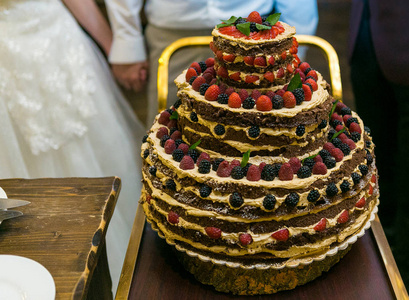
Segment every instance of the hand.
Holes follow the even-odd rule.
[[[115,77],[121,85],[128,89],[133,89],[134,91],[138,91],[142,90],[145,85],[147,81],[148,73],[148,64],[147,60],[142,62],[138,62],[130,64],[112,64],[112,71]]]

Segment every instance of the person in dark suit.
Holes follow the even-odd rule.
[[[350,20],[349,53],[352,85],[355,96],[356,107],[365,124],[370,127],[376,149],[375,151],[380,178],[381,201],[379,214],[404,280],[408,283],[409,277],[409,261],[406,257],[407,249],[409,242],[406,236],[409,223],[409,191],[408,187],[409,173],[409,6],[409,1],[403,0],[390,1],[376,0],[353,0]]]

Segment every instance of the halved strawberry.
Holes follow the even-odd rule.
[[[258,79],[259,81],[259,76],[255,75],[247,75],[245,79],[245,82],[248,83],[253,83],[257,81]]]
[[[254,65],[254,57],[250,56],[246,56],[244,57],[243,58],[243,62],[244,60],[245,64],[250,65]]]
[[[233,54],[226,54],[228,55],[223,55],[223,57],[222,57],[224,61],[230,62],[234,62],[235,58],[235,55]]]
[[[326,228],[327,222],[326,218],[322,218],[314,227],[314,230],[319,232],[325,230]]]
[[[280,241],[284,241],[288,240],[289,236],[289,232],[288,229],[285,228],[277,231],[272,234],[272,237],[277,240]]]

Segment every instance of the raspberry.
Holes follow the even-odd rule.
[[[347,106],[343,103],[339,101],[340,102],[337,102],[335,111],[338,112],[340,112],[343,107],[345,107]]]
[[[326,229],[327,222],[326,218],[322,218],[314,227],[314,230],[320,232]]]
[[[359,167],[358,167],[363,177],[364,176],[368,174],[368,166],[366,165],[359,165]]]
[[[278,174],[279,179],[283,181],[288,181],[293,179],[293,171],[291,166],[289,163],[286,163],[282,164]]]
[[[299,125],[298,127],[297,125],[296,131],[296,135],[300,137],[304,135],[305,133],[305,126],[303,125]]]
[[[224,160],[219,165],[217,169],[217,175],[220,177],[229,177],[231,173],[231,170],[229,162]]]
[[[293,95],[294,94],[296,101],[296,105],[301,105],[304,100],[305,100],[304,91],[302,88],[297,88],[292,91]]]
[[[289,237],[289,233],[288,229],[285,228],[277,231],[272,234],[272,237],[277,240],[280,241],[287,241]]]
[[[311,176],[311,169],[307,166],[301,166],[297,172],[298,179],[299,178],[307,178]]]
[[[173,179],[168,179],[165,184],[165,188],[170,189],[168,190],[176,191],[176,184]]]
[[[185,155],[188,153],[189,148],[190,147],[186,144],[183,143],[179,145],[178,148],[178,149],[182,150]]]
[[[243,198],[241,196],[238,192],[234,192],[230,195],[229,200],[229,202],[232,207],[235,208],[239,208],[244,202]]]
[[[257,110],[262,111],[270,111],[272,108],[272,102],[270,98],[264,95],[263,95],[259,97],[256,102],[256,106]]]
[[[247,97],[243,102],[242,104],[243,108],[248,109],[252,109],[255,105],[256,102],[255,101],[252,97]]]
[[[211,165],[210,161],[206,159],[202,159],[198,165],[198,172],[202,174],[206,174],[210,173]]]
[[[247,233],[243,234],[241,234],[239,235],[239,239],[240,243],[244,246],[249,245],[253,240],[251,235]]]
[[[172,158],[176,161],[179,162],[183,159],[184,155],[183,151],[181,149],[178,149],[174,150],[172,154]]]
[[[349,127],[349,131],[352,132],[357,132],[361,134],[362,132],[360,127],[359,124],[358,124],[354,122],[355,123],[351,123],[351,125]]]
[[[278,95],[282,97],[286,91],[284,89],[280,89],[275,92],[277,96]]]
[[[210,73],[204,73],[202,76],[205,78],[206,82],[207,83],[212,85],[213,84],[217,81],[217,79],[213,77]]]
[[[307,200],[310,202],[316,202],[320,197],[320,193],[319,191],[314,189],[310,191],[307,197]]]
[[[186,78],[186,82],[190,82],[190,80],[192,77],[196,77],[198,75],[196,69],[194,68],[189,68],[186,73],[185,78]]]
[[[260,24],[262,23],[262,19],[260,15],[257,11],[252,11],[254,12],[251,12],[247,18],[247,22],[254,22]]]
[[[247,57],[243,57],[243,62],[244,60],[245,64],[250,65],[254,65],[254,57],[250,56],[245,56]]]
[[[229,78],[235,81],[241,81],[241,77],[240,74],[242,73],[238,72],[236,72],[231,74],[230,73]]]
[[[246,175],[247,180],[252,181],[259,181],[261,178],[261,173],[258,167],[259,166],[254,165],[250,165],[250,166],[247,172],[247,177]]]
[[[264,168],[267,164],[265,162],[261,162],[259,165],[260,172],[262,172]]]
[[[165,143],[164,147],[165,153],[170,154],[174,153],[173,152],[176,148],[175,141],[171,139],[168,139]]]
[[[158,123],[162,125],[168,125],[166,124],[170,121],[169,120],[171,114],[168,111],[164,110],[166,111],[162,111],[158,120]]]
[[[353,181],[354,184],[358,184],[359,183],[361,179],[361,175],[357,174],[359,173],[353,172],[351,175],[351,177]]]
[[[271,65],[274,65],[275,64],[275,60],[274,56],[270,56],[268,59],[268,63]]]
[[[239,165],[241,164],[239,160],[235,159],[234,160],[230,162],[230,167],[232,168],[237,166],[241,166]]]
[[[248,83],[253,83],[257,81],[258,79],[259,81],[259,76],[255,75],[247,75],[245,78],[245,82]]]
[[[265,67],[267,65],[265,57],[259,56],[255,58],[254,61],[254,66],[259,67]]]
[[[205,230],[206,234],[211,238],[213,239],[217,239],[221,237],[221,229],[214,227],[206,227]]]
[[[293,157],[289,159],[288,163],[290,164],[294,174],[296,174],[301,167],[301,162],[297,157]]]
[[[304,62],[300,64],[299,67],[304,74],[305,72],[309,67],[310,69],[310,65],[306,62]]]
[[[190,67],[195,69],[197,72],[197,74],[199,74],[203,71],[202,70],[198,62],[193,62],[190,66]]]
[[[306,81],[305,80],[305,74],[300,70],[302,69],[296,68],[296,71],[295,69],[294,74],[299,74],[302,82]]]
[[[207,152],[202,152],[197,159],[197,164],[198,166],[200,162],[205,159],[206,160],[210,162],[211,159],[210,158],[209,154],[205,153]]]
[[[272,181],[276,177],[275,170],[274,166],[270,164],[266,164],[262,170],[261,175],[261,179],[265,180],[266,181]]]
[[[225,90],[225,94],[227,94],[229,96],[236,91],[235,90],[233,87],[230,87]]]
[[[168,219],[167,217],[169,223],[174,224],[178,224],[179,222],[179,215],[176,213],[172,211],[169,211],[168,215]]]
[[[335,147],[332,143],[328,142],[324,144],[323,148],[328,151],[331,152],[331,150],[335,149]]]
[[[260,132],[260,128],[258,126],[254,125],[253,127],[252,125],[248,131],[248,133],[249,137],[253,138],[257,138],[259,136]]]
[[[170,135],[171,139],[176,141],[177,140],[182,138],[182,135],[180,131],[179,130],[175,130],[171,135],[171,137]]]
[[[337,163],[338,162],[342,160],[344,156],[343,152],[340,149],[336,148],[335,148],[330,151],[330,152],[332,156],[333,156]]]
[[[193,90],[197,91],[198,93],[200,90],[200,88],[202,84],[206,83],[206,80],[203,76],[199,76],[193,81],[192,86]]]
[[[346,223],[348,221],[349,217],[349,212],[348,210],[344,210],[339,216],[337,220],[338,223],[341,224]]]
[[[363,197],[355,203],[355,207],[359,208],[363,208],[365,206],[366,202],[365,197]]]
[[[260,91],[256,89],[257,90],[253,90],[252,94],[251,92],[251,96],[254,100],[258,101],[256,100],[262,95]]]
[[[323,161],[322,157],[319,155],[318,155],[313,158],[313,159],[315,163],[320,162],[322,163]]]
[[[247,91],[248,90],[242,89],[238,91],[239,96],[240,96],[241,101],[242,103],[245,99],[249,97],[249,95]]]
[[[213,101],[217,100],[220,93],[220,91],[219,86],[214,84],[215,85],[211,85],[206,91],[204,95],[206,100]]]
[[[193,160],[195,164],[199,156],[199,152],[195,149],[189,149],[187,155],[191,157]]]
[[[274,95],[275,97],[276,95],[273,91],[269,90],[270,91],[267,91],[265,95],[269,97],[271,99],[273,99]]]
[[[143,154],[144,159],[145,159],[149,156],[150,152],[149,154],[149,149],[145,149],[145,150]]]
[[[207,59],[206,58],[205,64],[206,62],[207,67],[212,67],[214,64],[214,59],[215,58],[211,57]]]
[[[345,180],[341,183],[340,188],[342,193],[345,193],[349,191],[350,189],[350,183],[347,181]]]
[[[282,78],[284,75],[284,70],[281,66],[281,68],[279,68],[276,74],[277,79],[278,78]]]
[[[338,192],[338,189],[336,185],[334,185],[336,184],[332,182],[330,183],[329,183],[326,189],[326,192],[327,196],[331,197],[335,196]]]
[[[172,128],[175,127],[176,129],[177,125],[177,120],[175,119],[173,119],[169,121],[166,125],[168,128]]]
[[[165,135],[168,135],[169,133],[169,131],[167,127],[160,127],[157,132],[156,135],[157,138],[160,139]]]
[[[316,82],[312,79],[308,79],[304,82],[307,83],[309,83],[312,87],[313,91],[316,91],[318,88],[318,86]]]
[[[327,169],[331,169],[335,167],[336,165],[336,161],[335,159],[331,157],[328,157],[324,159],[324,164],[326,165]]]
[[[243,170],[242,170],[241,166],[236,166],[232,168],[231,175],[232,178],[238,180],[242,179],[244,176]]]
[[[316,80],[318,80],[318,78],[317,74],[315,70],[310,70],[306,75],[306,77],[310,76],[314,78]]]
[[[235,58],[235,55],[231,54],[226,54],[228,55],[223,55],[223,57],[222,57],[224,61],[229,62],[234,62]]]
[[[225,127],[223,125],[219,124],[215,126],[214,129],[215,134],[221,136],[219,135],[224,135],[225,133]]]
[[[202,185],[199,190],[200,196],[200,197],[205,198],[209,196],[212,191],[211,187],[210,187],[206,185]]]
[[[206,92],[210,85],[206,83],[204,83],[200,86],[199,93],[203,96],[204,96]]]
[[[276,199],[274,195],[268,194],[270,195],[266,195],[263,201],[263,205],[266,210],[273,210],[275,206],[276,202]]]
[[[179,166],[181,168],[179,169],[185,170],[194,169],[194,159],[193,161],[192,157],[185,155],[182,159]]]
[[[316,162],[312,170],[313,174],[325,175],[327,172],[327,166],[322,162]]]
[[[167,135],[163,135],[160,140],[160,146],[163,147],[164,147],[165,143],[168,139],[169,139],[171,138]]]
[[[238,93],[234,92],[229,96],[228,102],[228,106],[232,108],[240,108],[242,102],[240,97]]]
[[[284,106],[284,107],[288,108],[292,108],[296,106],[296,99],[293,93],[289,91],[286,91],[283,96]]]
[[[272,99],[271,102],[272,100],[273,108],[276,109],[280,109],[284,106],[284,102],[283,98],[279,95],[275,95]]]
[[[228,78],[228,72],[226,68],[224,67],[219,67],[217,70],[217,75],[220,77],[224,78]]]
[[[157,168],[154,166],[150,166],[149,168],[149,172],[152,176],[156,176]]]
[[[275,78],[274,73],[269,71],[264,74],[264,78],[270,82],[270,83],[274,82]]]

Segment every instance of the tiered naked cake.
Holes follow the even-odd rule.
[[[203,62],[195,62],[175,80],[179,90],[176,103],[157,117],[142,146],[144,188],[141,197],[141,204],[152,227],[170,244],[175,246],[182,263],[201,282],[214,285],[217,290],[239,294],[255,294],[272,293],[306,283],[330,268],[349,250],[350,246],[369,224],[378,203],[379,195],[373,145],[368,128],[364,127],[362,120],[344,104],[333,99],[329,92],[330,87],[318,72],[305,62],[301,63],[297,55],[298,44],[294,36],[295,28],[279,21],[277,13],[263,20],[257,12],[252,12],[246,19],[233,17],[216,26],[210,46],[216,56]]]

